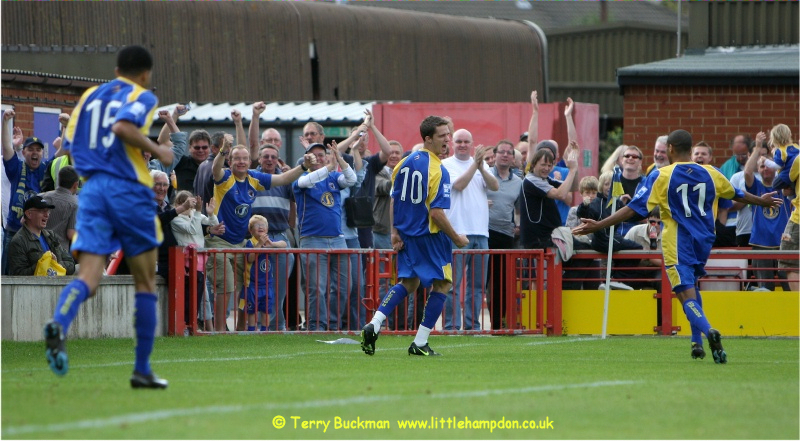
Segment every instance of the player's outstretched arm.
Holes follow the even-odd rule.
[[[616,225],[633,217],[636,213],[635,211],[627,206],[621,208],[612,215],[599,221],[593,220],[594,219],[581,218],[581,225],[572,229],[572,233],[575,235],[586,235],[614,225]]]
[[[756,196],[752,194],[745,191],[744,194],[744,198],[733,197],[734,202],[735,201],[767,207],[778,207],[783,204],[783,199],[774,197],[777,193],[776,191],[764,194],[760,196]]]

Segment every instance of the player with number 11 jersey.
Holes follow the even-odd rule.
[[[662,236],[664,263],[667,268],[677,264],[693,266],[705,264],[709,257],[711,248],[715,240],[714,227],[719,198],[730,199],[744,196],[742,191],[733,187],[730,183],[717,169],[710,165],[702,165],[691,162],[673,164],[653,171],[640,186],[629,206],[641,216],[646,217],[655,206],[661,206],[661,218],[664,225]],[[675,221],[680,216],[681,222]]]

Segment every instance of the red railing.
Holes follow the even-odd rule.
[[[364,309],[365,315],[353,314],[351,309],[341,310],[342,302],[337,303],[339,309],[334,311],[322,302],[322,296],[311,297],[300,277],[287,294],[287,301],[280,305],[276,294],[274,310],[282,309],[287,318],[296,311],[288,309],[290,296],[300,292],[305,303],[305,319],[309,325],[308,308],[313,305],[320,311],[335,315],[341,322],[336,326],[329,320],[324,328],[357,333],[377,309],[382,294],[396,283],[394,259],[395,254],[392,250],[352,249],[274,249],[264,250],[242,249],[186,249],[175,247],[170,250],[169,308],[168,327],[170,335],[200,334],[204,332],[198,324],[196,312],[198,308],[197,295],[198,285],[196,277],[191,277],[187,284],[184,271],[184,261],[188,262],[188,274],[194,274],[198,269],[196,256],[206,254],[209,262],[207,276],[212,279],[217,270],[215,255],[232,256],[257,253],[268,254],[293,254],[297,256],[293,271],[307,275],[313,259],[336,256],[345,266],[348,279],[344,284],[339,279],[336,293],[353,281],[361,284],[363,274],[363,295],[359,288],[354,295],[359,295],[357,304]],[[488,317],[498,317],[506,322],[504,327],[495,324],[491,328],[483,317],[485,301],[480,299],[482,329],[467,331],[437,329],[438,333],[480,333],[503,334],[538,333],[561,334],[560,307],[560,272],[555,265],[553,253],[540,250],[455,250],[454,255],[500,256],[500,264],[492,258],[482,271],[487,274],[486,281],[490,287],[496,277],[501,279],[504,289],[499,305],[488,304]],[[414,334],[420,321],[417,316],[406,317],[410,301],[413,312],[422,311],[428,292],[411,295],[396,310],[386,331],[402,334]],[[362,256],[365,267],[352,278],[349,255]],[[465,275],[460,287],[453,289],[459,296],[459,304],[463,307],[463,287],[470,282]],[[222,280],[211,280],[211,286],[229,284],[228,275],[221,271]],[[234,307],[234,328],[230,331],[241,330],[240,318]],[[548,272],[548,284],[558,288],[545,290],[545,278],[534,276]],[[344,304],[351,306],[353,291],[344,296]],[[187,321],[185,315],[185,302],[189,303],[188,310],[193,312]],[[321,285],[329,287],[332,280],[330,273]],[[216,301],[230,302],[228,298],[217,294]],[[274,275],[289,280],[290,273]],[[302,266],[300,256],[307,256],[306,264]],[[349,329],[342,329],[341,323],[350,324]],[[233,273],[235,278],[243,278],[244,274]],[[185,287],[193,294],[186,296]],[[234,299],[239,299],[239,293],[234,292]],[[360,326],[352,325],[356,320]]]
[[[189,296],[185,295],[184,261],[189,262],[188,274],[198,271],[196,255],[207,255],[210,262],[215,262],[215,254],[238,256],[259,253],[271,255],[292,254],[296,256],[293,269],[283,268],[283,273],[275,272],[275,278],[287,281],[287,299],[281,304],[275,295],[274,311],[282,310],[289,324],[294,319],[300,324],[300,307],[294,308],[292,296],[305,301],[304,313],[307,324],[310,304],[334,317],[333,324],[329,318],[324,329],[335,329],[339,332],[357,334],[362,324],[371,318],[380,303],[381,295],[396,283],[394,253],[390,250],[354,249],[192,249],[174,248],[170,250],[169,307],[168,329],[171,335],[204,334],[197,322],[197,296],[198,284],[196,276],[188,281]],[[591,262],[605,259],[606,254],[589,251],[578,251],[568,265],[563,265],[555,256],[552,249],[544,250],[454,250],[454,258],[487,256],[487,264],[481,263],[481,273],[486,274],[484,285],[486,300],[480,299],[480,328],[471,330],[444,330],[440,324],[434,332],[446,334],[562,334],[562,283],[596,285],[605,281],[605,267],[600,268]],[[747,260],[799,259],[796,253],[724,249],[714,250],[706,268],[709,275],[701,280],[701,289],[704,283],[743,284],[769,281],[780,283],[778,279],[752,278],[753,267]],[[300,274],[308,275],[313,258],[318,265],[322,256],[339,260],[345,267],[345,283],[338,279],[336,293],[353,281],[364,287],[343,295],[345,309],[340,298],[332,308],[330,299],[319,296],[312,300]],[[654,296],[660,304],[660,324],[654,327],[655,334],[670,335],[680,330],[672,321],[672,293],[665,269],[661,267],[624,267],[629,273],[624,283],[647,282],[657,290]],[[398,306],[382,332],[404,334],[415,334],[428,292],[409,294],[406,301]],[[661,259],[661,251],[624,251],[613,254],[613,261],[626,260]],[[464,312],[465,290],[468,284],[481,284],[467,273],[453,290],[454,298]],[[241,329],[240,317],[236,314],[239,293],[234,293],[234,325],[231,332]],[[353,271],[351,256],[357,256],[364,265],[361,271]],[[579,271],[594,271],[594,277],[576,277]],[[186,300],[192,313],[187,321],[183,313]],[[353,313],[351,295],[357,295],[358,310]],[[660,280],[646,275],[646,271],[660,271]],[[321,286],[330,288],[332,281],[329,273]],[[449,318],[456,322],[459,317],[454,307]],[[211,264],[207,276],[213,279],[215,264]],[[245,274],[234,272],[234,277],[241,281]],[[227,306],[229,299],[217,296]],[[296,280],[291,286],[288,282],[293,275]],[[227,275],[223,275],[222,284],[228,282]],[[211,286],[217,286],[217,280],[211,280]],[[762,266],[759,270],[775,269]],[[442,325],[447,318],[443,312]]]

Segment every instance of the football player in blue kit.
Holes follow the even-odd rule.
[[[720,198],[767,207],[779,206],[783,200],[774,197],[775,191],[756,196],[733,187],[730,183],[716,168],[709,164],[701,165],[691,161],[692,137],[686,130],[676,130],[669,134],[667,142],[670,165],[654,170],[640,185],[630,203],[612,215],[600,221],[582,219],[582,224],[573,230],[574,235],[588,234],[621,222],[637,215],[645,218],[656,205],[660,208],[663,225],[662,240],[663,261],[673,290],[681,303],[692,330],[692,358],[704,358],[705,354],[702,344],[702,334],[706,335],[715,363],[727,363],[727,355],[722,345],[719,331],[711,327],[702,307],[702,297],[699,290],[698,279],[706,274],[704,267],[709,257],[715,238],[715,215]]]
[[[467,246],[468,238],[455,232],[443,211],[450,207],[450,181],[448,171],[442,166],[438,155],[446,148],[451,136],[447,119],[430,115],[420,124],[420,133],[424,143],[423,149],[412,153],[396,165],[393,171],[391,197],[393,222],[391,238],[393,248],[397,253],[397,276],[400,282],[388,291],[371,321],[361,330],[362,350],[368,355],[373,355],[382,323],[409,293],[415,293],[418,286],[433,287],[426,303],[422,320],[415,338],[408,350],[409,355],[430,356],[441,355],[432,350],[428,344],[428,338],[442,312],[446,298],[452,284],[452,242],[459,247]]]
[[[136,291],[135,297],[134,324],[136,338],[134,370],[129,382],[133,388],[167,388],[167,381],[159,378],[152,372],[150,362],[157,322],[157,297],[155,293],[155,270],[158,246],[163,238],[156,212],[152,180],[142,152],[147,152],[164,164],[171,164],[174,157],[169,146],[155,144],[147,136],[157,108],[157,98],[149,89],[153,60],[148,50],[140,46],[127,46],[118,53],[116,72],[117,78],[110,82],[91,88],[84,93],[73,112],[65,133],[64,148],[71,154],[76,169],[85,180],[79,199],[75,236],[71,250],[78,253],[79,271],[77,277],[64,287],[59,298],[52,321],[45,326],[46,355],[49,366],[59,376],[68,372],[68,359],[65,347],[65,338],[81,304],[96,293],[109,254],[122,248],[133,277]]]

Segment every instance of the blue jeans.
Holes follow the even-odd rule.
[[[377,233],[373,231],[373,237],[374,249],[392,249],[391,240],[391,236],[388,234]]]
[[[286,322],[284,313],[285,305],[284,305],[287,293],[289,276],[294,268],[295,258],[294,254],[278,254],[269,256],[270,265],[275,265],[274,268],[277,302],[277,308],[274,309],[274,313],[270,315],[269,331],[277,330],[282,331],[286,331]],[[290,242],[284,232],[268,233],[268,235],[271,241],[285,241],[288,247],[291,247]]]
[[[322,253],[301,253],[301,263],[306,273],[305,290],[307,294],[306,311],[306,318],[308,331],[327,330],[339,330],[341,321],[347,306],[346,302],[349,285],[345,256],[341,254]],[[343,236],[333,237],[326,237],[313,236],[300,238],[300,248],[309,249],[346,249],[347,245]]]
[[[453,260],[453,296],[448,295],[444,306],[444,329],[449,330],[461,328],[461,317],[460,292],[462,279],[466,274],[466,288],[464,298],[464,330],[481,330],[480,319],[482,312],[482,304],[485,292],[486,280],[488,269],[488,254],[479,255],[475,254],[468,255],[460,254],[455,254]],[[488,250],[488,237],[479,235],[468,235],[469,243],[463,248],[458,248],[454,245],[453,249],[468,250]]]
[[[348,330],[359,330],[365,325],[366,309],[362,301],[365,294],[365,274],[362,268],[361,254],[349,254],[349,259],[351,288],[348,297],[349,315],[345,316],[345,320]],[[348,249],[360,249],[361,247],[358,238],[346,239]]]

